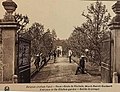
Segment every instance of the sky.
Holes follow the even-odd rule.
[[[67,39],[73,31],[74,27],[79,26],[81,26],[82,23],[85,22],[85,18],[81,15],[83,11],[86,11],[88,5],[89,7],[90,3],[94,3],[96,1],[90,1],[72,0],[12,0],[17,3],[18,7],[16,10],[16,13],[20,13],[21,14],[29,16],[30,22],[28,25],[29,28],[34,22],[37,22],[44,25],[45,29],[45,30],[49,28],[50,30],[55,29],[57,34],[58,38],[63,39]],[[115,15],[112,10],[111,7],[116,1],[104,1],[103,3],[105,4],[108,10],[112,16],[112,17],[115,16]],[[4,10],[1,2],[5,0],[0,0],[1,3],[0,8],[0,19],[2,19],[5,11]]]

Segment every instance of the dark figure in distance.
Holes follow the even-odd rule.
[[[82,74],[86,73],[84,72],[85,66],[85,57],[82,55],[80,59],[79,66],[77,68],[75,76],[76,75],[79,73],[77,72],[81,72]]]
[[[73,50],[69,50],[68,52],[69,62],[71,63],[72,51]]]
[[[54,64],[56,60],[56,52],[55,49],[53,53],[54,59]]]
[[[39,54],[35,56],[37,57],[36,58],[34,63],[36,67],[37,71],[39,71],[39,66],[40,58]]]

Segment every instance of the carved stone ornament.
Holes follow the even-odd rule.
[[[113,18],[109,25],[110,27],[110,29],[120,29],[120,1],[117,1],[112,7],[113,11],[115,12],[116,16],[114,17]]]
[[[6,11],[4,18],[4,21],[8,22],[11,21],[15,21],[14,16],[12,15],[15,10],[16,10],[17,6],[17,4],[11,0],[7,0],[3,2],[2,1],[2,6],[3,4],[4,8]]]

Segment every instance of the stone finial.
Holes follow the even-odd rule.
[[[4,8],[6,11],[4,18],[5,21],[14,21],[14,18],[12,14],[16,9],[17,8],[17,4],[11,0],[7,0],[3,2],[2,1],[2,6],[3,4]]]
[[[117,14],[120,14],[120,1],[117,1],[112,7],[113,11]]]
[[[108,26],[110,26],[111,31],[113,29],[120,29],[120,1],[117,1],[112,7],[113,11],[114,11],[116,15],[115,18],[114,16],[112,20]]]

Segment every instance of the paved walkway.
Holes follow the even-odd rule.
[[[95,76],[90,76],[87,74],[83,74],[75,75],[76,70],[77,66],[74,62],[70,63],[69,64],[68,58],[62,57],[61,58],[57,58],[57,60],[54,64],[53,61],[54,60],[50,60],[46,66],[44,66],[44,68],[40,70],[36,76],[32,79],[32,83],[49,83],[47,82],[52,83],[99,83],[100,78]]]

